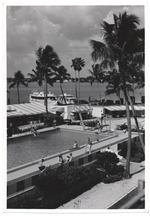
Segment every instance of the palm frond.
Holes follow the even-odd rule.
[[[28,83],[23,80],[21,80],[20,83],[25,86],[28,87]]]
[[[108,52],[105,44],[101,42],[93,40],[90,40],[90,45],[92,46],[93,52],[91,54],[92,59],[95,63],[97,60],[102,60],[106,58],[108,58]]]
[[[9,89],[12,88],[17,84],[15,80],[11,85],[10,83]]]

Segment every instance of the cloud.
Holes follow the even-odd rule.
[[[8,74],[13,72],[10,69],[14,70],[23,68],[22,65],[26,67],[25,63],[30,62],[31,64],[31,59],[27,61],[31,54],[33,55],[37,49],[41,46],[45,47],[46,44],[50,44],[58,53],[58,55],[63,56],[63,54],[68,53],[71,55],[72,52],[75,53],[83,48],[83,44],[87,44],[85,45],[88,46],[88,40],[94,33],[97,34],[98,28],[95,24],[94,16],[92,16],[94,9],[92,6],[90,9],[87,7],[69,7],[71,6],[63,7],[45,7],[37,7],[25,6],[21,7],[7,7],[7,44],[8,64]],[[32,57],[33,62],[35,62],[36,56]],[[94,14],[98,17],[98,12]],[[69,50],[73,49],[77,51]]]
[[[107,22],[111,24],[115,23],[113,21],[113,14],[119,15],[119,13],[122,13],[126,11],[128,15],[132,14],[136,15],[139,19],[140,20],[140,24],[139,27],[142,28],[144,27],[144,7],[142,6],[123,6],[125,7],[117,6],[119,7],[112,8],[104,19]]]
[[[101,6],[20,6],[7,6],[7,66],[8,76],[12,76],[15,71],[20,70],[26,75],[29,72],[35,67],[35,63],[36,59],[35,52],[40,46],[44,47],[48,44],[51,45],[58,54],[62,61],[62,64],[67,67],[69,72],[73,73],[72,69],[70,69],[71,59],[77,57],[81,57],[85,59],[88,65],[86,67],[88,68],[91,63],[90,52],[91,54],[91,48],[89,44],[89,39],[100,39],[100,24],[104,18],[112,20],[111,19],[113,12],[118,13],[123,11],[123,7]],[[143,8],[137,7],[126,7],[129,13],[134,12],[141,16],[143,19]]]

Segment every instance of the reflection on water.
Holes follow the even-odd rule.
[[[38,137],[30,136],[19,138],[12,140],[8,140],[7,144],[7,167],[8,169],[14,167],[42,158],[68,149],[72,147],[75,140],[77,140],[78,144],[81,145],[86,143],[87,142],[87,138],[90,137],[92,141],[96,140],[96,136],[95,135],[90,133],[90,135],[87,133],[77,132],[63,131],[59,130],[61,131],[53,131],[41,133]],[[105,136],[103,134],[102,138]]]

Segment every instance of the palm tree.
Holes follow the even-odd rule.
[[[72,60],[72,64],[71,67],[73,67],[75,71],[75,86],[76,98],[78,98],[78,102],[79,104],[80,94],[80,72],[85,65],[85,61],[81,58],[76,58]],[[79,98],[77,94],[76,77],[76,71],[78,71],[78,75],[79,87]]]
[[[100,100],[101,98],[101,96],[99,87],[99,83],[104,83],[105,81],[105,73],[106,73],[103,69],[101,64],[94,64],[96,65],[92,65],[92,70],[89,69],[89,71],[96,80],[97,81],[99,94]]]
[[[138,85],[135,87],[142,88],[143,88],[145,84],[144,79],[144,73],[142,69],[142,62],[137,62],[137,61],[134,57],[132,62],[128,64],[128,71],[130,74],[128,81],[130,84],[131,82],[132,88],[133,90],[131,91],[134,91],[133,87],[133,82]],[[139,141],[140,139],[141,146],[145,154],[145,147],[144,142],[141,135],[139,128],[139,126],[138,122],[134,108],[133,103],[129,94],[129,91],[128,93],[128,98],[131,106],[132,112],[135,122],[137,130],[139,137]]]
[[[68,80],[70,78],[70,74],[66,72],[68,71],[67,70],[62,64],[58,69],[58,71],[56,73],[56,80],[59,80],[60,84],[60,88],[63,96],[63,99],[66,105],[66,99],[64,95],[64,90],[63,92],[62,84],[64,80]]]
[[[119,99],[120,103],[121,101],[121,92],[123,89],[123,87],[121,77],[119,72],[115,69],[112,70],[114,71],[108,71],[107,76],[105,79],[105,81],[109,84],[106,87],[106,89],[105,94],[107,95],[116,94],[116,95]],[[131,87],[129,84],[127,88],[130,89],[131,89]]]
[[[36,52],[37,59],[36,64],[36,70],[33,70],[33,71],[38,77],[39,82],[44,79],[45,89],[44,88],[45,101],[46,113],[48,113],[47,98],[47,84],[49,84],[52,86],[55,80],[55,73],[53,73],[59,69],[57,67],[61,62],[57,54],[54,50],[50,45],[48,45],[44,48],[40,47]]]
[[[106,95],[115,94],[118,96],[119,100],[121,100],[120,95],[120,94],[123,89],[123,87],[121,77],[119,73],[118,74],[117,70],[113,70],[112,72],[110,71],[108,72],[109,76],[108,74],[106,81],[107,79],[108,85],[107,84],[105,93]],[[129,91],[133,91],[132,82],[131,78],[129,77],[128,83],[129,82],[126,86],[127,86],[127,90],[129,102],[131,106],[132,112],[135,122],[136,126],[140,141],[141,145],[141,148],[142,146],[144,152],[145,152],[145,148],[144,143],[142,137],[140,133],[139,126],[136,115],[134,109],[133,103],[129,94]],[[131,81],[131,85],[130,83]],[[131,70],[131,67],[130,68]],[[135,67],[134,68],[135,70]]]
[[[15,85],[17,88],[18,102],[20,105],[20,97],[19,88],[20,84],[24,85],[24,86],[28,87],[28,85],[24,76],[21,71],[18,71],[14,73],[14,79],[13,77],[11,81],[12,83],[9,87],[9,89],[14,87]]]
[[[77,70],[75,66],[75,62],[73,58],[72,60],[72,64],[71,67],[74,67],[75,73],[75,91],[76,99],[78,99],[77,88],[77,79],[76,70]]]
[[[38,82],[38,85],[41,86],[42,86],[43,76],[42,78],[42,73],[38,72],[40,71],[36,71],[33,69],[31,70],[35,73],[31,74],[33,73],[28,73],[29,77],[30,75],[30,80],[29,78],[28,83],[33,82]]]
[[[131,144],[131,120],[129,107],[129,103],[127,86],[127,82],[126,80],[129,75],[127,72],[128,66],[128,62],[132,62],[133,58],[136,54],[138,62],[138,56],[141,60],[144,49],[144,45],[143,41],[140,37],[138,28],[139,20],[137,16],[133,15],[128,15],[125,11],[123,14],[119,14],[119,16],[114,15],[114,24],[110,24],[105,21],[103,21],[101,25],[103,29],[102,28],[102,33],[104,42],[94,41],[96,40],[91,40],[90,43],[93,49],[91,56],[94,61],[101,60],[106,68],[114,68],[118,67],[118,70],[121,76],[124,96],[126,104],[127,121],[128,127],[128,148],[126,160],[126,168],[124,174],[124,178],[130,178],[130,166]]]

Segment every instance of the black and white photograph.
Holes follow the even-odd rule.
[[[4,60],[4,71],[5,75],[3,81],[7,83],[5,91],[6,97],[5,106],[6,114],[5,134],[2,139],[6,141],[4,149],[7,153],[3,154],[6,179],[5,179],[3,191],[6,191],[5,204],[5,213],[39,212],[53,212],[62,214],[66,211],[76,213],[96,213],[101,211],[130,212],[145,213],[149,212],[148,205],[148,186],[148,176],[146,172],[149,166],[146,162],[148,147],[144,144],[147,143],[145,130],[146,102],[146,92],[145,85],[147,69],[145,64],[146,54],[146,35],[147,29],[145,15],[147,10],[145,4],[131,4],[128,0],[127,4],[109,4],[103,5],[99,4],[73,5],[51,4],[40,5],[6,4],[3,9],[3,18],[5,42],[3,46],[5,53]]]

